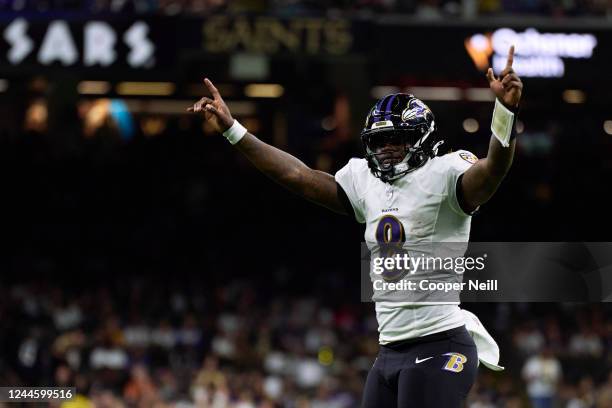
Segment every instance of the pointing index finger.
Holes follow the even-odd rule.
[[[205,78],[204,82],[207,88],[214,98],[215,100],[217,99],[221,99],[221,97],[217,89],[213,84],[208,78]]]
[[[511,68],[513,63],[514,56],[514,52],[515,48],[514,45],[511,45],[508,54],[507,63],[506,68]]]

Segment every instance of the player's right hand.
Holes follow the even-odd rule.
[[[523,84],[521,80],[515,72],[512,66],[514,57],[514,45],[512,45],[509,50],[508,54],[507,65],[501,72],[499,78],[495,78],[492,68],[488,68],[486,75],[491,89],[499,100],[511,109],[518,107],[519,102],[522,94]]]
[[[213,98],[204,97],[187,109],[187,111],[194,112],[202,112],[207,122],[211,124],[214,129],[220,133],[222,133],[228,129],[233,125],[234,120],[226,104],[221,97],[217,89],[207,77],[204,81],[206,86]]]

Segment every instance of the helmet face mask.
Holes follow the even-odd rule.
[[[412,146],[418,139],[419,133],[412,131],[388,131],[384,132],[380,132],[378,135],[373,133],[364,135],[364,142],[366,142],[370,150],[375,152],[383,148],[388,145],[405,145]]]
[[[433,134],[435,129],[434,116],[430,109],[420,100],[409,94],[391,94],[380,99],[369,112],[361,137],[369,167],[373,175],[385,182],[391,182],[420,167],[437,154],[437,150],[442,141],[437,141]],[[398,159],[398,153],[402,153],[403,159]]]

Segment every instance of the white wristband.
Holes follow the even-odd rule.
[[[508,147],[512,131],[514,117],[514,113],[508,109],[496,98],[494,110],[491,125],[491,130],[493,134],[500,142],[504,147]]]
[[[247,132],[247,129],[243,126],[236,120],[235,120],[230,128],[223,132],[223,136],[233,145],[239,142],[244,136]]]

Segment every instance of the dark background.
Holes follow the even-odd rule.
[[[119,34],[135,20],[148,21],[156,51],[154,67],[133,70],[125,63],[126,47],[118,45],[118,62],[107,68],[37,64],[36,51],[21,64],[12,67],[5,58],[9,44],[0,42],[0,74],[6,85],[0,96],[0,229],[4,243],[0,250],[0,378],[2,385],[78,385],[85,405],[91,400],[99,406],[165,406],[196,399],[197,387],[228,397],[227,406],[356,406],[367,369],[375,357],[377,336],[372,305],[359,303],[359,246],[364,229],[350,217],[337,215],[290,194],[261,175],[220,136],[212,133],[199,116],[180,113],[172,103],[185,107],[205,93],[200,79],[209,76],[238,113],[234,115],[260,138],[296,155],[310,166],[334,173],[351,158],[363,155],[357,134],[378,86],[486,88],[486,79],[473,65],[463,45],[464,38],[502,26],[595,34],[599,42],[592,60],[567,62],[563,79],[524,78],[525,90],[519,118],[522,122],[514,165],[494,198],[473,218],[471,241],[608,241],[611,224],[607,192],[612,171],[612,125],[603,122],[612,119],[607,61],[612,53],[612,32],[605,28],[605,5],[576,2],[573,7],[544,2],[521,3],[521,8],[501,2],[496,10],[478,2],[474,15],[464,15],[449,2],[385,3],[274,3],[243,9],[229,3],[182,2],[154,5],[147,2],[126,2],[119,9],[104,3],[28,2],[17,10],[14,3],[2,3],[2,29],[19,16],[31,23],[30,35],[38,46],[50,19],[68,20],[78,48],[82,46],[82,26],[85,21],[107,21]],[[611,311],[607,304],[549,304],[464,305],[477,313],[499,342],[506,371],[495,375],[484,369],[469,399],[470,406],[531,407],[521,368],[526,360],[544,350],[552,351],[564,368],[553,398],[558,405],[610,407]],[[289,24],[294,19],[347,20],[354,43],[343,55],[287,51],[259,54],[269,65],[266,77],[250,80],[231,77],[232,57],[249,49],[243,45],[224,53],[207,52],[201,30],[207,20],[221,15],[255,21],[263,16]],[[447,151],[464,148],[483,158],[487,151],[492,102],[447,101],[423,98],[433,111]],[[119,95],[117,84],[133,81],[167,81],[177,86],[170,95]],[[124,99],[130,108],[135,130],[130,136],[120,132],[104,98]],[[285,92],[278,98],[251,98],[244,89],[252,82],[281,84]],[[99,96],[78,92],[78,83],[91,80],[108,81],[110,89]],[[311,361],[326,371],[315,384],[300,384],[300,375]],[[582,91],[583,103],[568,103],[563,94],[567,88]],[[87,128],[95,104],[101,106],[102,125]],[[477,119],[479,130],[470,134],[462,125],[467,118]],[[270,369],[269,358],[281,354],[285,369]],[[279,380],[284,391],[276,397],[264,385]],[[136,331],[142,336],[140,343],[129,336]]]

